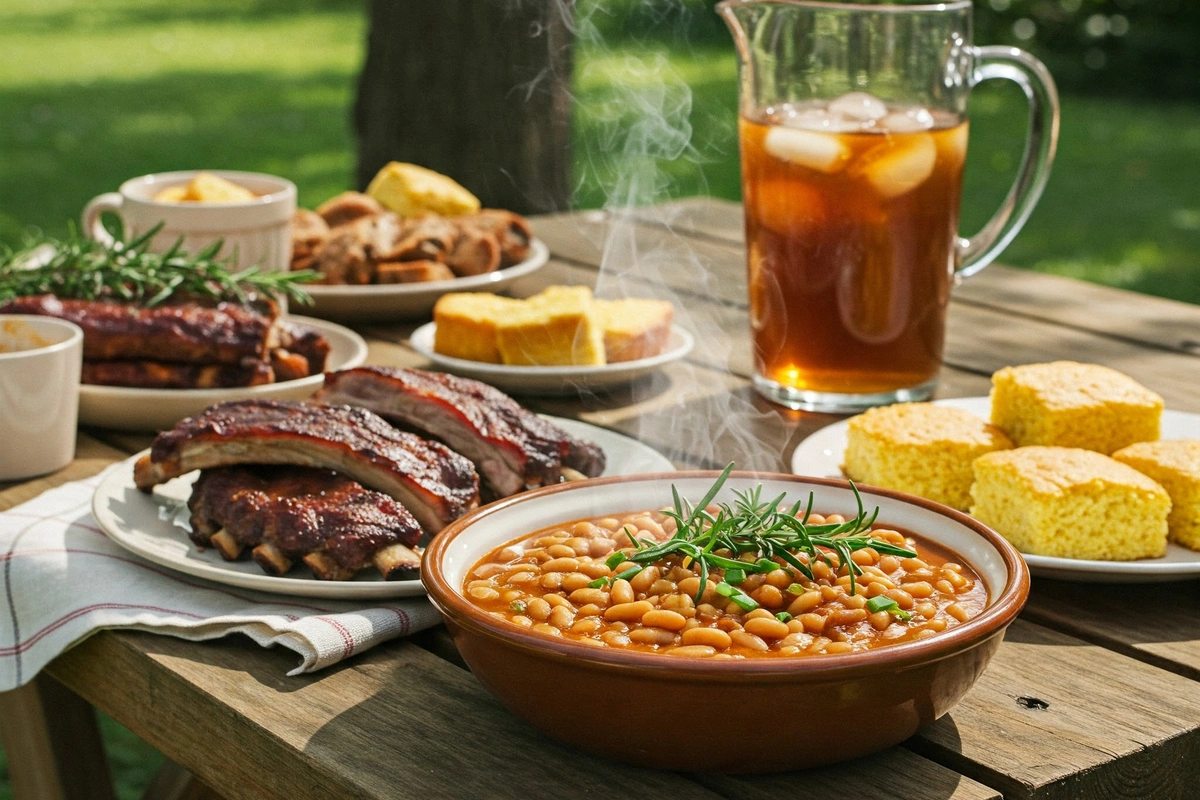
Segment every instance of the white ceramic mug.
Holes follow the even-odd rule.
[[[71,463],[74,457],[83,347],[83,331],[74,323],[47,317],[27,315],[0,315],[0,480],[16,480],[53,472]]]
[[[234,255],[236,268],[242,269],[257,265],[265,271],[288,271],[291,259],[291,223],[296,207],[296,186],[286,179],[259,173],[213,170],[207,171],[239,185],[258,195],[254,200],[232,203],[168,202],[153,199],[166,188],[186,186],[199,171],[192,170],[151,174],[127,180],[119,187],[119,191],[102,194],[90,201],[82,213],[82,228],[86,235],[107,244],[112,244],[112,237],[100,223],[100,215],[108,210],[121,216],[127,240],[139,236],[161,222],[163,226],[151,242],[151,251],[164,251],[181,239],[184,251],[194,253],[218,240],[224,241],[220,256]]]

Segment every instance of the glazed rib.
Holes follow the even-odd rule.
[[[201,471],[188,502],[191,513],[192,539],[197,545],[215,547],[225,560],[237,560],[248,550],[267,574],[283,575],[302,559],[319,579],[346,580],[368,566],[377,565],[387,580],[416,577],[420,558],[409,548],[417,543],[422,531],[413,516],[391,497],[365,488],[353,480],[329,470],[286,466],[235,466]]]
[[[81,382],[85,384],[143,388],[192,389],[243,387],[273,383],[278,378],[274,366],[249,357],[239,364],[183,364],[148,361],[118,360],[114,361],[83,361]],[[279,380],[291,379],[280,375]]]
[[[604,454],[595,444],[574,438],[548,421],[524,409],[511,398],[491,386],[473,380],[440,373],[398,368],[365,367],[326,374],[325,386],[316,397],[321,402],[362,406],[384,417],[437,438],[472,461],[490,487],[498,496],[508,496],[524,489],[559,482],[564,463],[593,478],[604,470]]]
[[[216,404],[197,416],[184,420],[155,438],[150,454],[139,459],[134,468],[135,484],[145,492],[155,485],[193,470],[240,464],[285,464],[333,469],[373,490],[381,491],[404,504],[427,532],[434,533],[478,504],[478,477],[468,460],[441,445],[395,429],[366,409],[285,401],[251,400]]]
[[[38,295],[13,299],[0,308],[0,313],[36,314],[68,320],[80,326],[84,333],[84,358],[92,360],[140,360],[208,364],[238,364],[247,358],[266,360],[268,350],[275,345],[275,318],[236,303],[220,303],[212,307],[195,304],[166,305],[150,308],[110,301],[60,299],[52,295]]]

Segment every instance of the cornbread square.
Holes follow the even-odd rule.
[[[501,355],[497,345],[496,327],[501,319],[524,306],[520,301],[492,294],[478,293],[451,293],[442,296],[435,305],[433,314],[436,325],[434,339],[434,351],[447,356],[490,363],[501,363]]]
[[[596,316],[590,289],[583,287],[551,287],[545,291],[531,298],[498,321],[496,328],[496,344],[503,363],[511,365],[602,365],[606,363],[602,328]]]
[[[928,403],[907,403],[871,409],[849,420],[843,470],[853,480],[915,494],[960,510],[966,510],[970,503],[970,488],[973,478],[971,463],[985,453],[1014,447],[1008,437],[996,427],[965,410]]]
[[[992,375],[992,422],[1003,430],[1019,446],[1035,445],[1083,448],[1107,455],[1131,443],[1158,440],[1163,399],[1120,372],[1103,366],[1061,361],[1004,368]]]
[[[481,203],[474,195],[448,176],[417,165],[399,162],[390,162],[377,173],[368,186],[367,193],[386,208],[406,217],[427,211],[446,216],[453,216],[477,213],[480,209]]]
[[[1144,474],[1163,486],[1171,498],[1172,505],[1168,520],[1168,536],[1170,540],[1194,550],[1200,550],[1200,440],[1170,440],[1134,444],[1115,452],[1112,457]]]
[[[615,300],[595,300],[595,307],[603,331],[606,360],[610,363],[636,360],[660,354],[665,349],[670,333],[673,316],[673,306],[669,301],[635,298]]]
[[[1165,489],[1145,475],[1105,455],[1084,449],[1033,446],[986,454],[974,462],[971,515],[998,531],[1023,553],[1078,559],[1129,560],[1163,556],[1167,541],[1167,518],[1172,503]]]

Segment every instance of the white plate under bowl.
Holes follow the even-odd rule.
[[[1200,577],[1200,553],[1169,542],[1166,555],[1160,558],[1131,561],[1107,561],[1074,559],[1028,554],[1023,555],[1033,574],[1038,576],[1079,582],[1114,583],[1162,582]],[[791,467],[794,474],[844,478],[841,467],[846,446],[847,421],[841,421],[821,429],[802,441],[793,454]],[[1162,415],[1160,435],[1162,439],[1200,439],[1200,415],[1177,411],[1165,410]],[[990,399],[985,396],[935,401],[940,405],[963,409],[985,419],[990,419]]]
[[[543,267],[548,262],[549,250],[544,243],[536,239],[531,244],[530,254],[525,260],[507,268],[479,275],[448,280],[393,284],[351,285],[305,285],[303,289],[313,297],[314,305],[304,307],[307,312],[315,316],[346,321],[381,321],[415,319],[428,316],[437,300],[445,293],[471,291],[494,292]]]
[[[80,387],[79,424],[128,431],[153,432],[171,427],[181,419],[198,413],[218,402],[243,399],[302,399],[310,396],[320,388],[324,380],[323,373],[299,379],[257,386],[214,389],[158,389],[89,385]],[[367,343],[355,332],[336,324],[303,316],[288,315],[287,319],[303,327],[315,330],[322,334],[331,346],[325,369],[331,371],[351,368],[363,364],[367,355]]]
[[[213,547],[201,551],[190,541],[184,528],[174,522],[174,518],[189,496],[198,472],[193,472],[156,487],[153,496],[140,492],[133,481],[133,464],[143,454],[138,454],[123,462],[105,477],[94,493],[91,510],[97,522],[113,541],[147,560],[180,572],[227,585],[279,594],[340,599],[365,599],[422,595],[424,590],[419,580],[386,581],[373,577],[370,569],[351,581],[323,581],[315,579],[302,564],[288,577],[267,576],[253,560],[225,562]],[[648,446],[621,434],[574,420],[546,417],[574,436],[590,440],[600,446],[606,454],[605,476],[673,471],[674,467],[669,460]],[[180,517],[185,521],[188,515],[184,510]]]
[[[431,322],[416,329],[410,337],[411,347],[443,370],[485,382],[509,393],[532,395],[567,395],[583,392],[605,391],[627,384],[687,355],[695,345],[691,334],[679,326],[673,326],[664,352],[656,356],[630,361],[609,363],[603,366],[514,366],[473,361],[445,356],[433,350],[436,324]]]

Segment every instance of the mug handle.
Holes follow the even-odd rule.
[[[1052,77],[1044,64],[1027,52],[1007,46],[970,47],[976,65],[970,78],[972,87],[987,79],[1000,78],[1013,81],[1021,87],[1029,103],[1029,124],[1027,140],[1015,181],[997,212],[975,235],[969,238],[959,237],[957,248],[959,266],[955,270],[956,278],[966,278],[980,271],[994,260],[1016,235],[1028,218],[1046,185],[1057,146],[1060,118],[1058,94]]]
[[[115,239],[104,227],[100,219],[102,213],[109,211],[119,214],[123,206],[123,196],[118,192],[108,192],[93,198],[85,207],[81,215],[81,225],[84,235],[99,242],[109,248],[115,246]]]

